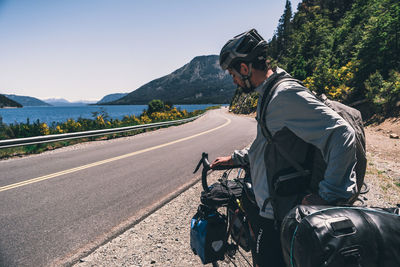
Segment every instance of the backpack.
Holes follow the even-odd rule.
[[[264,202],[263,210],[269,201],[272,201],[275,206],[281,205],[282,212],[276,213],[280,219],[301,199],[299,193],[303,193],[307,190],[311,192],[318,192],[318,188],[319,182],[323,179],[326,165],[321,153],[316,147],[306,143],[292,133],[287,129],[283,135],[279,136],[276,135],[272,136],[265,123],[266,109],[277,87],[282,83],[288,81],[293,81],[303,85],[299,80],[289,77],[282,77],[278,76],[271,84],[262,97],[261,104],[260,115],[257,119],[263,134],[274,149],[291,167],[285,170],[274,177],[270,183],[271,198]],[[365,145],[365,136],[361,114],[358,110],[339,102],[330,100],[324,95],[320,97],[316,96],[320,101],[340,115],[355,131],[356,143],[356,150],[357,162],[355,168],[356,173],[357,191],[353,197],[345,202],[351,204],[356,200],[363,184],[367,164]],[[284,140],[286,134],[292,140],[299,140],[296,145],[303,151],[307,150],[302,157],[302,164],[297,160],[280,144],[276,140]],[[266,163],[272,159],[265,158]],[[279,200],[280,196],[284,196],[283,198]],[[273,210],[276,212],[276,206]]]
[[[322,102],[336,112],[353,128],[355,132],[356,142],[356,151],[357,163],[355,168],[356,172],[356,177],[358,192],[360,192],[363,184],[367,165],[366,150],[365,133],[361,114],[358,110],[337,101],[329,100],[324,94],[320,96]]]

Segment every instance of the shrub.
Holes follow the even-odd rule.
[[[329,97],[336,100],[347,100],[349,96],[353,91],[353,88],[350,86],[354,77],[354,74],[357,70],[357,68],[353,62],[349,61],[346,65],[338,68],[329,68],[323,65],[319,66],[315,71],[313,75],[306,78],[303,82],[305,86],[311,90],[316,92],[320,94],[324,93]]]
[[[377,71],[369,76],[365,83],[365,86],[367,91],[366,95],[369,100],[373,103],[377,113],[382,113],[387,116],[399,114],[400,104],[400,73],[392,70],[389,75],[388,79],[385,81],[381,74]]]
[[[162,101],[158,99],[154,99],[148,103],[148,111],[147,109],[148,114],[151,114],[155,112],[162,112],[166,109],[165,108],[163,101]]]

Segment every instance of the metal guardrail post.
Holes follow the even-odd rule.
[[[203,115],[199,115],[194,117],[180,120],[171,121],[139,125],[108,129],[95,130],[79,132],[71,133],[59,134],[40,136],[33,137],[12,139],[0,140],[0,148],[6,148],[36,144],[68,140],[86,137],[89,137],[105,135],[118,133],[144,129],[168,126],[179,124],[187,122],[192,121],[198,118]]]

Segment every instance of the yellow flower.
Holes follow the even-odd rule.
[[[149,115],[142,115],[140,118],[141,123],[146,124],[151,123],[151,119],[147,116]]]
[[[42,135],[46,135],[50,134],[50,131],[48,125],[45,123],[41,123],[39,127],[40,134]]]
[[[56,131],[59,133],[63,133],[64,131],[58,124],[56,127]]]

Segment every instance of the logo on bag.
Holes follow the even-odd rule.
[[[211,242],[213,243],[211,245],[214,251],[217,252],[221,249],[223,245],[223,241],[222,240],[218,240],[218,241]]]

